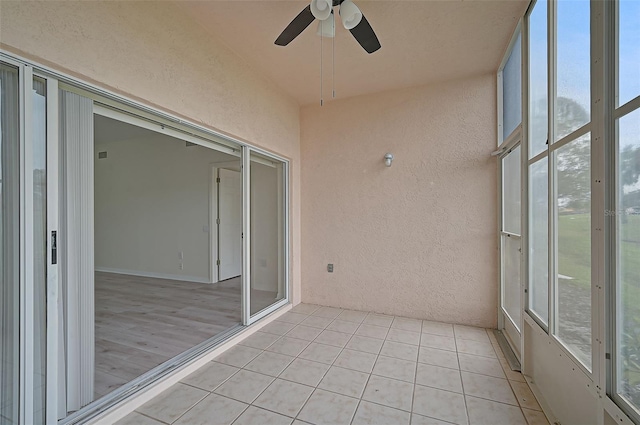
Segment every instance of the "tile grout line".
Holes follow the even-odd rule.
[[[456,330],[455,323],[453,326],[452,324],[454,336],[454,342],[456,349],[456,357],[458,361],[458,368],[460,377],[460,381],[462,386],[463,396],[463,400],[465,405],[466,417],[467,415],[466,421],[467,423],[471,423],[469,418],[470,416],[467,401],[467,397],[464,385],[464,382],[462,378],[462,373],[458,349],[458,344],[456,336]]]
[[[422,341],[422,333],[424,322],[422,319],[420,322],[420,334],[418,344],[418,351],[416,359],[416,367],[414,375],[413,390],[411,404],[411,410],[409,420],[409,425],[411,425],[413,421],[414,412],[415,394],[417,382],[417,374],[419,362],[420,353],[420,349]]]

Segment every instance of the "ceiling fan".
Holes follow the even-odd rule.
[[[356,5],[350,0],[312,0],[310,5],[305,8],[296,16],[275,41],[275,45],[286,46],[308,27],[317,18],[320,22],[319,35],[327,37],[333,37],[335,29],[334,24],[335,19],[333,9],[334,7],[339,6],[339,13],[344,27],[349,30],[361,46],[370,54],[378,50],[381,46],[377,37],[370,24]],[[325,27],[325,22],[330,22],[329,31]]]

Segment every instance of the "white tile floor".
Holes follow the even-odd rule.
[[[509,369],[492,332],[485,329],[302,304],[282,316],[122,420],[117,424],[254,425],[304,425],[376,425],[476,424],[499,425],[522,424],[536,425],[548,423],[522,375]]]

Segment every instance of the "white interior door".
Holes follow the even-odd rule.
[[[242,265],[242,181],[241,172],[224,169],[218,169],[218,247],[219,271],[218,280],[224,280],[241,275]]]

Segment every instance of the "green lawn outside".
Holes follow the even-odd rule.
[[[624,319],[622,345],[627,359],[622,368],[623,375],[621,378],[632,387],[640,386],[640,215],[626,215],[619,218],[620,230],[621,282],[621,292],[623,315]],[[588,214],[567,214],[558,216],[558,273],[573,278],[572,282],[589,288],[591,283],[590,255],[590,218]],[[627,396],[633,399],[634,404],[640,405],[640,396],[632,388]],[[613,216],[606,219],[615,219]]]

